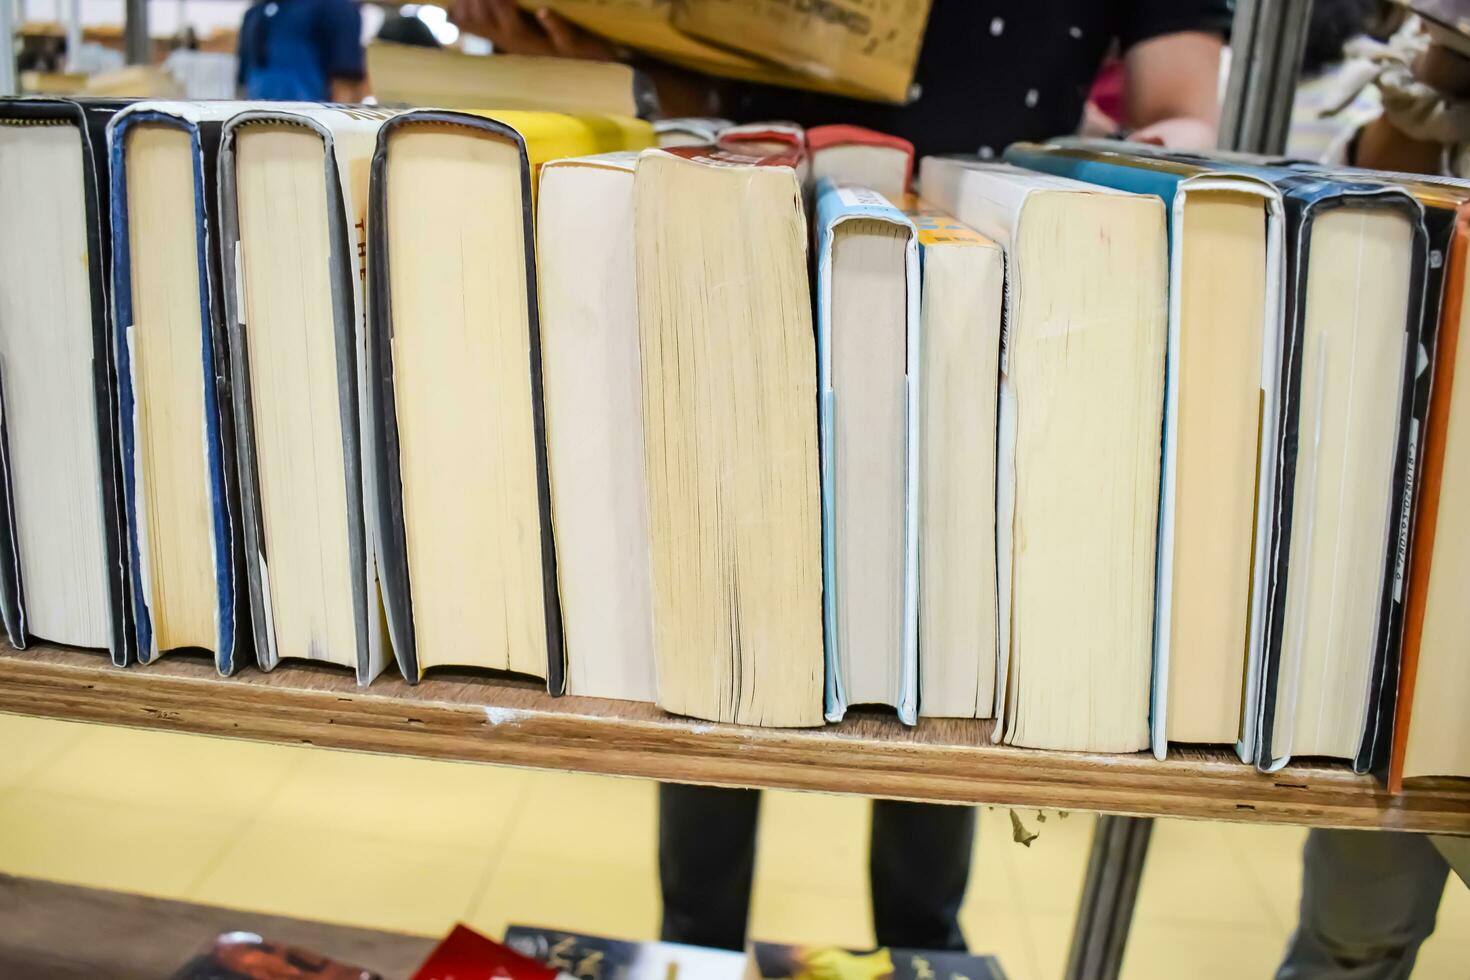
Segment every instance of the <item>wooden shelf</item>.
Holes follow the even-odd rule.
[[[1294,766],[1267,777],[1240,763],[1228,749],[1176,749],[1165,763],[1146,755],[1093,755],[1017,749],[990,744],[988,722],[925,719],[908,729],[890,715],[857,713],[841,724],[813,730],[766,729],[703,723],[669,715],[650,705],[580,698],[551,698],[527,681],[467,673],[430,677],[415,687],[389,675],[360,690],[348,671],[302,663],[221,680],[203,659],[167,657],[154,666],[116,669],[98,654],[38,645],[27,652],[0,652],[0,712],[379,753],[734,786],[755,786],[920,800],[1095,811],[1103,813],[1470,834],[1470,780],[1415,780],[1399,798],[1344,768]]]

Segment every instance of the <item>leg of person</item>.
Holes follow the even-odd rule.
[[[1448,866],[1431,842],[1423,835],[1395,832],[1315,829],[1310,832],[1303,852],[1303,880],[1299,923],[1276,975],[1277,980],[1408,980],[1420,945],[1433,932],[1438,905],[1444,890]]]
[[[875,800],[872,809],[870,856],[870,878],[875,933],[878,945],[931,950],[965,950],[967,946],[957,918],[968,880],[975,828],[974,807]]]
[[[661,935],[664,941],[738,950],[744,947],[754,863],[760,793],[756,790],[720,788],[666,783],[659,785],[659,866],[663,905]]]

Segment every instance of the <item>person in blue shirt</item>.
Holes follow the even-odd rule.
[[[242,97],[250,100],[360,102],[365,92],[365,56],[361,39],[362,23],[358,5],[350,0],[261,0],[246,10],[239,33],[238,56],[238,83]]]

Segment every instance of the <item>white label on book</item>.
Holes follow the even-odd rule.
[[[244,291],[245,285],[243,278],[243,263],[241,242],[237,240],[234,245],[233,255],[234,277],[234,287],[236,303],[236,317],[237,323],[242,325],[246,324]]]
[[[890,201],[882,195],[868,188],[856,186],[837,188],[838,198],[846,207],[864,207],[889,209],[893,207]]]
[[[1396,604],[1401,602],[1409,536],[1410,518],[1414,487],[1417,455],[1417,441],[1419,424],[1417,419],[1411,419],[1411,423],[1402,495],[1401,511],[1398,526],[1394,577],[1393,598]]]

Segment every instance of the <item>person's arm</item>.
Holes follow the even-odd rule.
[[[1222,40],[1216,34],[1195,31],[1165,34],[1136,43],[1125,52],[1125,100],[1134,140],[1159,142],[1171,148],[1192,150],[1213,148],[1216,144],[1219,118],[1219,77]]]
[[[323,5],[321,29],[323,72],[329,83],[329,98],[333,103],[360,103],[367,93],[365,55],[361,39],[362,29],[361,14],[357,3],[336,1]]]
[[[451,21],[463,30],[491,41],[496,51],[511,54],[553,56],[605,61],[616,60],[617,50],[603,38],[569,22],[548,8],[540,8],[534,13],[522,9],[515,0],[451,0],[448,10]]]
[[[1219,113],[1219,67],[1223,40],[1234,19],[1231,0],[1119,0],[1119,37],[1124,61],[1126,125],[1133,129],[1133,139],[1160,143],[1176,149],[1208,149],[1216,145]]]

